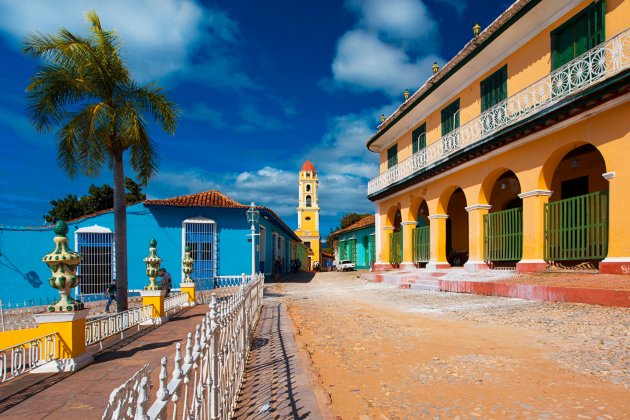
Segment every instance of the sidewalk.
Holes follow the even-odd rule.
[[[291,322],[287,316],[284,304],[265,298],[259,322],[255,332],[245,374],[244,381],[234,419],[260,420],[265,419],[320,419],[330,417],[330,415],[324,416],[318,406],[310,381],[310,375],[302,362],[293,334]]]
[[[194,332],[196,324],[200,323],[203,315],[208,311],[208,305],[198,305],[190,309],[180,312],[163,325],[146,328],[99,353],[98,346],[92,346],[89,350],[96,351],[94,363],[79,371],[61,374],[30,374],[23,377],[30,382],[27,388],[0,402],[0,416],[4,419],[92,419],[101,418],[108,401],[111,391],[123,383],[148,362],[153,369],[151,379],[154,385],[150,397],[153,401],[157,389],[160,360],[163,356],[168,357],[171,364],[175,351],[175,344],[180,341],[185,347],[185,338],[188,332]],[[0,387],[0,395],[10,395],[10,386],[17,386],[10,381]]]

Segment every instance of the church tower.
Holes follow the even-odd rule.
[[[318,203],[318,184],[317,173],[312,162],[306,159],[299,173],[298,190],[299,197],[297,210],[298,222],[298,227],[295,233],[306,245],[313,253],[309,252],[310,270],[316,261],[321,265],[320,254],[319,216],[320,210]]]

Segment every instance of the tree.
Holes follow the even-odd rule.
[[[369,214],[347,213],[342,216],[340,223],[340,229],[343,229],[355,223],[365,217],[371,215]]]
[[[23,53],[38,60],[38,67],[27,88],[28,115],[37,131],[47,132],[57,127],[57,162],[71,178],[79,173],[95,177],[105,165],[113,171],[113,206],[114,210],[116,274],[118,293],[118,311],[127,310],[127,246],[125,181],[123,161],[124,152],[129,150],[129,162],[139,182],[145,186],[157,170],[157,155],[153,141],[148,134],[146,118],[147,113],[167,133],[174,134],[178,112],[177,107],[155,82],[141,85],[134,81],[120,54],[120,40],[116,32],[104,30],[95,11],[85,13],[91,29],[86,37],[75,35],[63,27],[55,34],[32,33],[25,38],[22,49]]]
[[[54,223],[59,220],[65,221],[77,218],[100,211],[113,208],[113,188],[106,184],[100,186],[90,185],[88,194],[78,199],[76,195],[68,195],[65,199],[49,201],[52,207],[44,217],[45,221],[49,223]],[[130,178],[125,178],[126,196],[126,200],[129,205],[146,199],[146,195],[142,191],[142,186],[136,183]]]

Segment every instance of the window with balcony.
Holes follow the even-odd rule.
[[[460,126],[460,119],[459,115],[460,107],[460,102],[459,98],[454,101],[445,108],[441,110],[441,118],[442,136],[444,136]]]
[[[415,153],[422,149],[426,147],[426,123],[412,131],[412,152]]]
[[[483,112],[500,102],[507,99],[507,65],[506,65],[481,82],[480,86],[481,90],[481,112]]]
[[[394,145],[388,149],[387,152],[387,157],[388,169],[394,166],[398,163],[397,158],[397,145]]]
[[[605,1],[601,0],[593,3],[551,33],[552,69],[560,67],[588,50],[605,41],[605,32],[604,28],[605,14]]]

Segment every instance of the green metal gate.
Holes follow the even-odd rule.
[[[390,245],[389,256],[389,262],[394,265],[399,265],[402,261],[402,250],[403,240],[402,231],[394,232],[389,234]]]
[[[484,261],[517,261],[522,258],[523,228],[523,216],[522,207],[513,209],[495,212],[484,215]]]
[[[418,227],[412,230],[412,246],[413,262],[428,262],[430,259],[430,235],[429,226],[421,226],[423,227]]]
[[[342,261],[347,259],[347,244],[345,240],[341,240],[343,241],[339,241],[338,245],[339,247],[339,260]]]
[[[375,235],[373,234],[369,236],[369,257],[368,264],[371,264],[371,262],[376,262],[376,254],[375,239]]]
[[[544,260],[549,261],[576,260],[586,260],[603,259],[607,256],[608,234],[608,191],[600,191],[584,195],[545,204],[544,218],[545,230],[545,249]]]
[[[348,241],[349,249],[349,260],[356,264],[357,262],[357,252],[356,239],[351,239]]]

